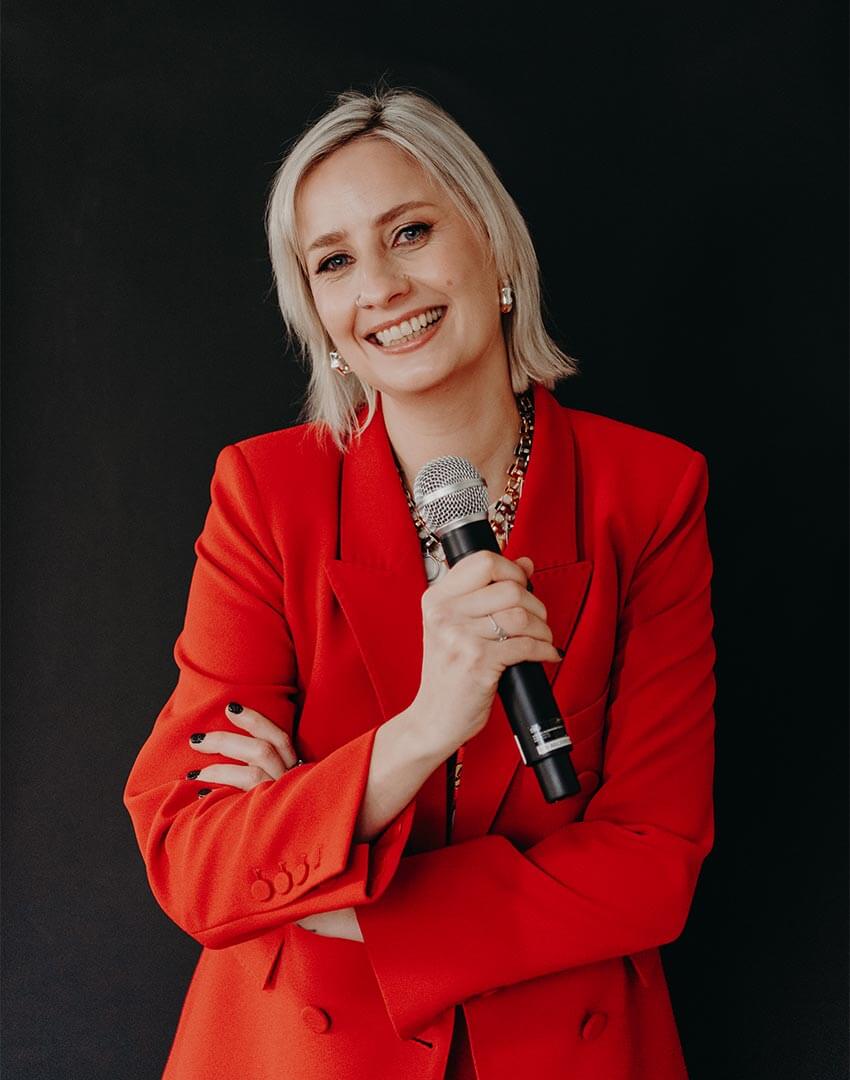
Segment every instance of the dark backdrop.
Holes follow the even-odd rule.
[[[505,4],[387,10],[247,3],[210,10],[202,5],[121,2],[93,5],[8,0],[4,20],[4,555],[4,1076],[21,1080],[159,1077],[200,947],[166,918],[152,898],[121,795],[131,763],[177,679],[171,649],[180,630],[216,452],[228,442],[294,423],[307,380],[284,348],[261,221],[267,186],[288,141],[330,104],[333,92],[384,78],[432,93],[486,150],[527,219],[542,263],[549,328],[583,364],[583,376],[559,387],[560,400],[679,438],[708,456],[717,649],[717,845],[705,864],[685,934],[662,952],[693,1080],[829,1080],[847,1075],[846,526],[846,23],[823,3],[578,3],[561,15]]]

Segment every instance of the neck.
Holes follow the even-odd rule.
[[[468,392],[458,392],[456,388],[436,400],[429,394],[428,400],[416,399],[415,395],[402,401],[382,394],[382,408],[388,437],[401,467],[408,487],[412,494],[415,477],[425,463],[440,456],[453,455],[467,458],[478,470],[486,483],[491,503],[500,497],[507,482],[507,472],[513,461],[520,430],[520,416],[511,384],[507,381],[489,389],[471,386]]]

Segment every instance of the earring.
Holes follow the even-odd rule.
[[[340,354],[335,349],[329,353],[330,359],[330,367],[338,370],[339,373],[344,376],[350,373],[351,369],[345,360],[341,358]]]
[[[510,285],[506,285],[501,288],[500,293],[501,302],[500,309],[502,313],[507,313],[512,309],[513,303],[513,295]]]

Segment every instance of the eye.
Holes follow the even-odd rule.
[[[412,232],[417,233],[412,240],[401,246],[409,246],[426,235],[432,230],[433,226],[425,223],[415,223],[398,229],[397,237]],[[342,267],[338,264],[335,265],[335,260],[348,258],[348,256],[341,254],[337,254],[327,258],[318,266],[316,271],[318,274],[325,273],[334,273]]]
[[[329,271],[333,272],[338,268],[332,265],[334,260],[346,257],[342,255],[334,255],[323,261],[317,268],[317,273],[324,273]]]
[[[431,230],[432,226],[422,223],[416,223],[404,227],[399,230],[399,234],[406,233],[417,230],[422,230],[421,235],[426,235]]]

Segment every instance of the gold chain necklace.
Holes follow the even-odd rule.
[[[533,388],[529,387],[526,391],[516,396],[520,417],[520,433],[513,461],[507,472],[507,483],[504,492],[488,515],[501,551],[505,548],[514,521],[532,446],[534,423],[534,407]],[[397,469],[410,511],[421,539],[426,560],[426,576],[429,584],[439,576],[443,565],[448,564],[440,541],[427,527],[416,508],[415,502],[408,488],[403,471],[393,450]]]

